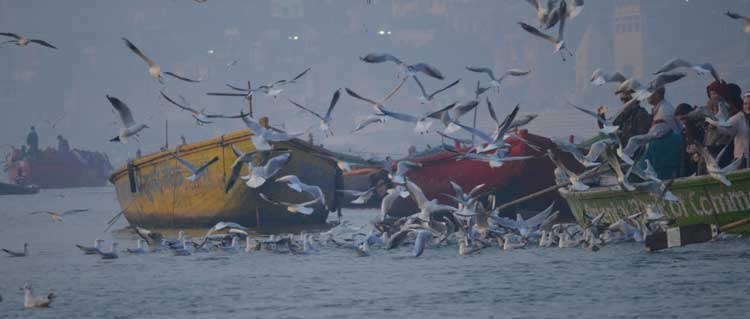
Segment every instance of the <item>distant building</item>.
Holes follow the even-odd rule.
[[[644,74],[644,34],[642,14],[640,1],[634,0],[621,0],[617,2],[614,11],[613,31],[614,45],[614,62],[615,70],[623,72],[625,76],[643,78]]]

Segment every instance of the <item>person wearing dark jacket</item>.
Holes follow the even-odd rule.
[[[629,139],[634,136],[644,134],[648,132],[651,126],[652,118],[650,114],[641,106],[639,102],[637,102],[624,109],[613,121],[613,125],[619,126],[617,134],[622,144],[626,145]],[[628,103],[633,97],[633,91],[628,91],[620,94],[619,98],[622,103]]]

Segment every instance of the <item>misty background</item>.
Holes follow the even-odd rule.
[[[586,138],[596,133],[593,120],[565,105],[567,100],[592,109],[599,105],[618,106],[613,85],[591,88],[587,81],[596,67],[649,81],[651,73],[670,58],[679,57],[695,63],[712,62],[723,79],[749,90],[750,36],[741,32],[742,24],[723,15],[728,10],[750,15],[750,0],[587,0],[582,14],[566,24],[565,41],[575,56],[563,63],[550,44],[523,32],[518,21],[538,26],[533,8],[523,0],[371,0],[314,0],[216,1],[197,3],[191,0],[73,1],[0,0],[0,32],[11,32],[48,41],[61,50],[54,50],[34,45],[22,49],[8,44],[0,49],[0,116],[2,154],[23,143],[31,125],[38,129],[41,147],[57,146],[56,135],[63,134],[75,148],[105,151],[117,167],[140,148],[144,154],[156,151],[165,144],[165,121],[169,121],[169,146],[177,145],[182,134],[191,142],[245,128],[240,120],[217,120],[214,125],[197,126],[194,118],[160,98],[159,89],[176,99],[181,94],[194,107],[205,108],[207,113],[235,114],[248,107],[243,98],[205,96],[207,92],[230,92],[224,85],[246,86],[248,79],[255,86],[292,77],[311,66],[311,71],[296,84],[288,85],[277,100],[258,93],[254,99],[255,117],[268,116],[271,122],[295,133],[314,125],[314,142],[334,150],[379,157],[387,154],[404,155],[411,144],[420,150],[440,144],[439,135],[415,135],[412,125],[391,120],[350,135],[355,122],[371,114],[371,107],[343,93],[333,116],[334,136],[326,139],[317,127],[319,120],[289,104],[287,97],[324,114],[334,90],[347,87],[367,97],[380,98],[398,83],[394,64],[365,64],[357,58],[371,52],[388,52],[410,63],[427,62],[439,68],[446,77],[444,82],[421,76],[426,89],[431,92],[461,77],[461,83],[438,97],[434,105],[419,105],[419,89],[411,79],[389,103],[399,112],[420,114],[453,102],[471,100],[477,79],[487,84],[487,76],[465,70],[466,65],[491,67],[498,73],[508,68],[532,69],[527,77],[505,79],[501,93],[487,93],[499,113],[505,114],[520,102],[522,114],[540,114],[527,128],[539,135]],[[140,141],[125,145],[106,142],[117,134],[121,124],[104,94],[116,96],[130,106],[136,119],[152,127],[141,133]],[[705,88],[713,79],[687,71],[688,77],[667,87],[667,97],[674,105],[683,102],[702,106],[707,100]],[[164,86],[148,76],[146,64],[126,48],[120,37],[127,37],[165,70],[202,80],[195,85],[166,77]],[[478,113],[478,126],[489,129],[492,124],[483,102]],[[471,113],[461,121],[471,124]]]

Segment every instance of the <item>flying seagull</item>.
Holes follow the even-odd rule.
[[[530,70],[510,69],[506,70],[500,77],[496,77],[492,69],[484,67],[477,67],[467,66],[466,69],[470,71],[480,73],[484,73],[488,75],[491,81],[489,83],[491,88],[495,88],[498,92],[502,82],[507,76],[511,76],[518,77],[527,75],[531,72]]]
[[[440,120],[443,113],[454,107],[457,103],[453,103],[438,110],[425,113],[417,116],[385,110],[382,106],[376,106],[380,114],[384,114],[384,115],[395,119],[401,121],[415,124],[414,131],[420,134],[427,134],[433,122],[432,119]]]
[[[359,58],[364,62],[369,63],[380,63],[389,61],[395,63],[398,68],[398,74],[407,78],[413,76],[420,72],[426,75],[441,80],[445,78],[438,69],[426,63],[418,63],[409,65],[392,55],[387,53],[371,53]]]
[[[244,93],[207,93],[207,95],[220,96],[235,96],[248,98],[255,92],[259,91],[271,97],[276,98],[283,90],[282,86],[285,85],[295,83],[299,79],[305,75],[311,68],[307,68],[301,73],[292,79],[290,80],[280,80],[270,83],[262,85],[254,89],[250,90],[227,84],[226,86],[236,91],[246,92]]]
[[[611,74],[604,72],[601,68],[597,68],[593,73],[591,77],[590,82],[595,86],[600,86],[606,83],[621,83],[627,80],[625,76],[618,72],[615,72]]]
[[[551,36],[540,31],[532,26],[522,22],[518,22],[524,30],[533,35],[548,41],[555,45],[555,49],[553,53],[558,53],[559,51],[564,62],[565,61],[565,57],[562,50],[566,51],[571,57],[574,54],[568,50],[565,45],[564,39],[564,35],[565,15],[560,20],[557,39]],[[560,6],[562,7],[566,7],[565,1],[561,1]]]
[[[395,88],[384,97],[378,101],[364,97],[359,94],[348,88],[345,88],[345,90],[350,96],[363,101],[369,103],[373,109],[374,112],[379,113],[378,106],[385,106],[385,104],[403,85],[406,82],[407,78],[404,78]]]
[[[148,57],[138,48],[131,42],[126,38],[122,37],[123,40],[128,48],[147,63],[149,67],[148,70],[150,76],[157,80],[161,83],[163,83],[162,77],[162,73],[173,77],[183,81],[194,83],[201,82],[199,81],[180,76],[172,72],[162,72],[160,67],[152,60]]]
[[[280,183],[286,183],[288,187],[298,192],[305,192],[310,194],[317,199],[322,203],[325,204],[325,196],[322,190],[319,186],[313,185],[309,185],[302,182],[297,176],[293,175],[286,175],[276,179],[275,182]]]
[[[289,212],[294,213],[299,213],[305,215],[309,215],[313,214],[314,210],[311,206],[310,208],[309,205],[313,205],[319,201],[317,198],[311,201],[305,202],[298,204],[291,203],[280,201],[275,201],[269,198],[263,193],[259,193],[260,197],[264,200],[270,203],[281,206],[285,206]]]
[[[363,129],[372,124],[377,123],[385,123],[385,115],[370,115],[364,119],[358,122],[357,121],[355,128],[350,133],[354,133]]]
[[[72,210],[67,210],[62,212],[44,211],[37,211],[29,213],[29,214],[33,215],[34,214],[48,214],[54,220],[59,222],[63,222],[63,217],[68,215],[77,214],[75,213],[86,212],[90,210],[88,209],[70,209]]]
[[[245,116],[241,118],[246,125],[248,129],[252,132],[251,139],[256,149],[261,151],[266,150],[271,150],[272,146],[268,142],[281,142],[290,140],[302,136],[304,132],[290,134],[284,132],[280,132],[264,127],[250,116]]]
[[[245,153],[241,152],[235,145],[232,145],[231,149],[237,157],[231,166],[231,172],[225,187],[225,193],[229,192],[239,178],[240,176],[243,165],[248,164],[248,172],[253,168],[250,163],[254,158],[258,151],[253,151]]]
[[[750,18],[746,16],[735,13],[733,13],[728,11],[725,13],[729,18],[741,20],[743,21],[743,32],[746,33],[750,33]]]
[[[672,73],[661,73],[647,85],[645,86],[633,78],[623,81],[615,93],[619,94],[623,92],[631,91],[635,91],[634,98],[643,101],[660,88],[677,81],[686,76],[686,73],[677,72]]]
[[[422,104],[427,103],[432,101],[436,95],[456,85],[460,82],[461,78],[453,82],[445,87],[442,88],[437,90],[430,94],[427,93],[423,85],[419,79],[415,76],[411,77],[414,79],[419,87],[421,92],[421,96],[417,97]]]
[[[716,158],[721,158],[725,150],[721,150],[720,154],[715,157],[713,157],[707,149],[703,145],[698,145],[698,149],[702,158],[703,158],[706,165],[706,169],[709,175],[723,184],[728,187],[732,185],[731,181],[726,178],[726,175],[736,170],[741,164],[744,159],[741,157],[724,167],[722,168],[719,164]]]
[[[336,190],[337,192],[357,198],[353,199],[350,203],[355,204],[363,204],[367,202],[373,196],[375,189],[375,187],[371,187],[371,188],[365,191],[349,190]]]
[[[217,155],[209,161],[196,168],[194,165],[184,159],[173,153],[171,154],[179,163],[190,171],[191,175],[187,177],[187,180],[193,182],[197,180],[205,174],[207,168],[211,165],[215,163],[220,159]]]
[[[246,181],[246,185],[251,188],[257,188],[265,184],[266,180],[272,177],[276,174],[289,162],[291,155],[290,153],[285,153],[271,158],[262,166],[255,166],[249,163],[249,171],[248,175],[242,176],[240,178]]]
[[[2,251],[3,251],[9,255],[11,257],[26,257],[28,254],[28,243],[24,243],[23,250],[24,251],[20,252],[10,250],[3,248]]]
[[[605,134],[614,134],[620,127],[612,124],[610,120],[603,118],[595,112],[578,106],[569,102],[566,102],[571,106],[576,109],[582,112],[595,118],[598,122],[602,124],[602,128],[600,130],[601,133]]]
[[[28,46],[29,43],[34,43],[50,48],[54,49],[58,49],[58,48],[47,42],[43,40],[37,39],[31,39],[12,33],[0,33],[0,35],[8,37],[14,38],[14,40],[10,40],[0,43],[0,45],[7,43],[15,43],[17,46],[24,47]]]
[[[119,115],[124,127],[120,131],[119,135],[109,140],[111,142],[116,142],[127,143],[130,137],[136,136],[140,132],[149,126],[143,124],[139,124],[134,121],[130,108],[124,103],[117,98],[112,96],[106,95],[107,98]]]
[[[693,64],[677,57],[668,61],[660,68],[652,74],[657,75],[669,72],[678,68],[690,68],[694,70],[700,75],[711,74],[715,81],[722,82],[718,74],[714,68],[710,63],[697,64]]]
[[[331,117],[332,112],[338,101],[340,97],[340,90],[337,89],[334,93],[328,108],[324,116],[322,116],[318,113],[288,98],[289,102],[301,109],[310,113],[315,116],[321,120],[320,127],[324,133],[326,137],[333,136],[333,132],[330,127]]]
[[[178,103],[169,97],[162,91],[160,91],[162,97],[163,97],[169,102],[183,110],[190,112],[194,119],[197,121],[198,125],[209,124],[213,123],[208,119],[215,118],[240,118],[246,115],[243,114],[231,116],[212,114],[205,114],[205,108],[199,111],[188,106]]]

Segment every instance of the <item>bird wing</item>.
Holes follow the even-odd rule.
[[[568,11],[567,10],[567,1],[563,0],[561,2],[560,0],[559,15],[559,27],[558,31],[557,42],[559,42],[563,41],[564,37],[564,32],[565,22],[567,18]]]
[[[121,38],[125,41],[126,45],[131,51],[137,55],[147,63],[150,67],[156,65],[154,61],[149,58],[138,48],[131,42],[126,38]]]
[[[468,194],[469,197],[473,197],[486,185],[484,184],[478,184],[480,185],[476,185]]]
[[[488,110],[492,119],[494,120],[497,126],[500,126],[500,122],[498,119],[493,106],[490,101],[488,97],[487,96],[486,101],[488,108]]]
[[[412,115],[407,114],[403,113],[394,112],[386,110],[381,106],[376,104],[376,108],[383,114],[401,121],[408,122],[417,122],[418,118]]]
[[[574,108],[578,110],[595,118],[600,121],[601,119],[599,115],[596,112],[586,109],[583,108],[571,103],[568,101],[567,103]]]
[[[173,153],[169,154],[172,155],[180,164],[184,166],[194,174],[196,173],[197,169],[189,162],[185,160],[177,155]]]
[[[520,104],[517,104],[512,111],[504,120],[498,127],[495,133],[495,140],[499,140],[503,139],[504,135],[513,127],[513,123],[520,109]]]
[[[67,210],[61,213],[60,215],[63,216],[69,215],[82,212],[86,212],[90,210],[88,209],[70,209],[72,210]]]
[[[566,12],[569,19],[570,18],[574,18],[579,15],[582,11],[584,7],[584,0],[573,0],[572,3],[572,8]]]
[[[458,122],[453,122],[454,124],[471,133],[474,134],[481,139],[488,143],[494,143],[495,141],[490,135],[480,130],[475,128],[469,127]]]
[[[553,209],[555,205],[555,202],[554,202],[544,210],[541,212],[530,218],[526,220],[525,220],[527,227],[532,228],[533,228],[539,225],[546,220],[549,215],[553,212]]]
[[[315,116],[322,120],[324,119],[323,117],[316,112],[309,109],[303,106],[288,98],[288,101],[299,108],[310,113]]]
[[[681,72],[674,73],[663,73],[658,75],[650,84],[650,88],[654,90],[679,80],[686,76],[686,74]]]
[[[435,67],[426,63],[418,63],[411,66],[415,71],[421,72],[431,77],[442,80],[444,79],[444,77],[440,71]]]
[[[503,78],[507,76],[512,76],[516,77],[523,76],[527,75],[531,73],[531,70],[511,69],[509,69],[504,73]]]
[[[172,72],[166,71],[168,72],[164,72],[164,74],[168,75],[183,81],[194,83],[198,83],[201,81],[180,76]]]
[[[371,124],[382,121],[382,116],[374,115],[372,115],[361,121],[357,123],[353,131],[351,132],[356,132],[363,129]]]
[[[420,209],[425,205],[428,201],[421,188],[416,184],[412,182],[407,180],[406,182],[406,186],[407,190],[411,193],[416,203]]]
[[[416,82],[419,87],[424,98],[429,100],[431,97],[432,96],[428,95],[420,80],[419,80],[417,76],[412,76],[412,77]]]
[[[263,135],[261,134],[267,130],[261,126],[255,119],[249,116],[245,116],[247,117],[242,117],[243,122],[245,123],[248,129],[252,132],[257,135]]]
[[[479,102],[477,100],[474,100],[456,105],[456,107],[451,110],[451,115],[453,120],[458,120],[460,117],[469,112],[477,107]]]
[[[445,87],[438,90],[429,95],[429,99],[431,99],[438,94],[458,84],[461,80],[462,79],[457,79],[457,80],[453,82]],[[422,92],[424,93],[424,88],[422,88]],[[416,80],[416,77],[415,78]],[[421,85],[420,86],[421,88]]]
[[[20,40],[22,37],[16,34],[12,33],[8,33],[2,32],[0,35],[14,38],[18,40]]]
[[[266,164],[264,165],[263,169],[266,178],[270,177],[280,170],[290,159],[291,155],[290,153],[284,153],[274,157],[268,160]]]
[[[397,168],[396,175],[402,175],[406,174],[409,170],[415,168],[422,167],[422,164],[417,163],[409,161],[399,161],[397,164]]]
[[[739,14],[727,11],[725,14],[729,17],[733,19],[739,19],[750,22],[750,18],[747,17]],[[0,33],[0,35],[5,35],[1,33]]]
[[[355,190],[336,190],[336,192],[352,196],[360,196],[365,194],[366,192]]]
[[[440,120],[442,116],[443,113],[448,111],[455,107],[457,103],[453,103],[440,109],[427,114],[426,114],[425,118],[432,118]]]
[[[481,73],[485,73],[493,80],[497,80],[497,79],[494,74],[493,70],[485,67],[477,67],[467,66],[466,69],[473,72]]]
[[[216,156],[214,158],[200,166],[195,172],[195,174],[199,174],[204,171],[211,165],[215,163],[220,159],[218,158],[220,157]]]
[[[340,91],[338,88],[334,93],[332,97],[331,101],[325,115],[324,120],[329,120],[331,119],[331,115],[334,108],[338,102],[340,98]]]
[[[403,64],[403,62],[394,56],[390,54],[386,53],[379,54],[377,53],[370,53],[365,56],[360,58],[363,61],[369,63],[380,63],[384,62],[389,61],[393,62],[397,64]]]
[[[518,22],[524,30],[533,35],[539,37],[552,43],[555,44],[557,43],[557,39],[540,31],[536,28],[522,22]]]
[[[133,119],[132,113],[128,106],[117,98],[112,96],[106,95],[107,98],[114,108],[118,113],[125,127],[130,127],[135,123]]]
[[[224,84],[228,87],[234,90],[246,92],[249,92],[249,90],[244,88],[237,87],[229,84]]]
[[[206,95],[213,96],[230,96],[243,97],[247,97],[248,95],[249,94],[237,93],[226,93],[208,92],[210,93],[206,93]]]
[[[652,74],[657,75],[663,73],[669,72],[673,70],[682,67],[690,68],[694,65],[682,59],[678,58],[673,58],[668,61],[663,65],[655,72]]]
[[[400,90],[400,89],[406,82],[408,78],[404,77],[400,83],[391,91],[379,101],[381,101],[381,103],[385,103],[387,101]]]
[[[352,90],[348,88],[345,88],[345,91],[351,96],[355,98],[369,103],[373,105],[381,105],[381,103],[373,101],[373,100],[366,98],[360,95]]]
[[[464,192],[461,186],[456,183],[452,181],[449,181],[451,187],[456,195],[456,199],[462,198],[464,194]]]
[[[302,72],[296,76],[290,81],[285,82],[287,83],[293,83],[297,80],[304,76],[311,68],[307,67],[309,68],[306,69]]]
[[[28,42],[36,43],[40,45],[54,49],[58,49],[58,48],[51,44],[43,40],[37,39],[32,39]]]
[[[161,96],[163,97],[169,102],[182,109],[190,112],[194,114],[198,114],[199,112],[194,109],[191,108],[180,104],[173,100],[169,97],[162,91],[160,91]]]

